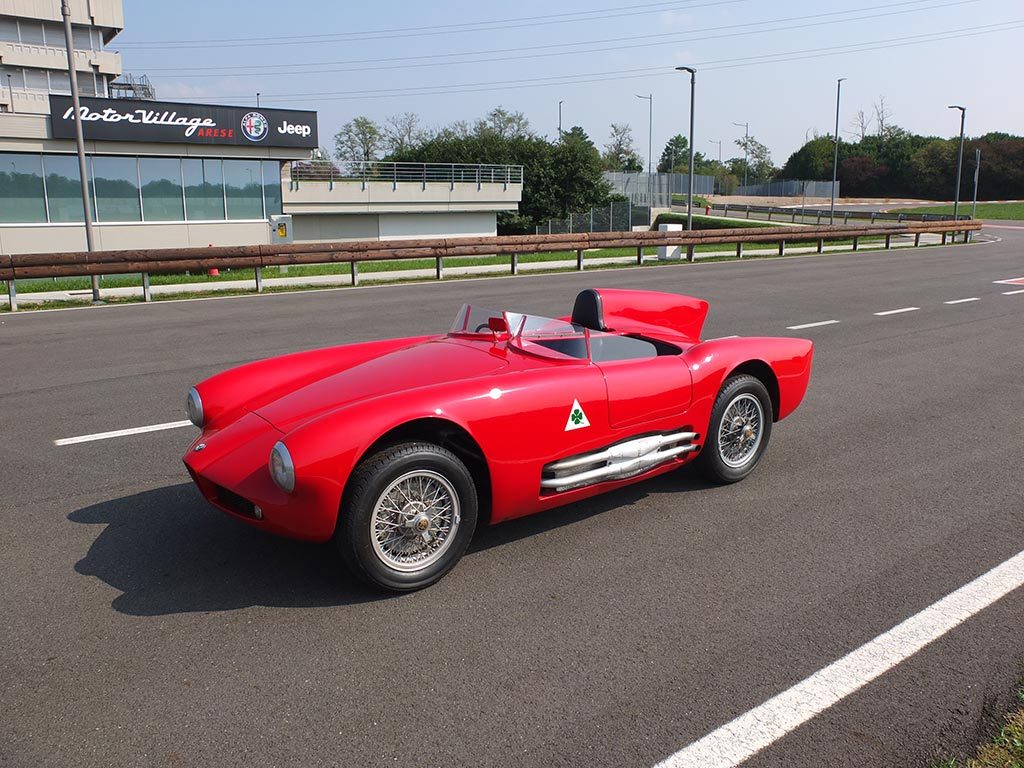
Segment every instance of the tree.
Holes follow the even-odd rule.
[[[833,139],[829,137],[816,137],[792,154],[779,173],[783,178],[809,180],[830,180],[832,175],[834,144]]]
[[[606,202],[611,192],[611,187],[604,178],[601,156],[596,147],[583,130],[578,126],[563,134],[562,141],[554,146],[551,181],[554,189],[560,192],[558,218],[565,218],[570,214]]]
[[[887,137],[890,126],[891,111],[887,108],[884,96],[880,96],[878,101],[873,106],[877,130],[876,132],[879,137],[883,139]]]
[[[639,172],[644,167],[639,154],[635,149],[631,126],[627,124],[621,124],[611,123],[609,141],[605,146],[605,151],[602,157],[605,169],[610,171],[631,172]]]
[[[687,138],[679,133],[669,139],[662,153],[657,166],[657,172],[662,173],[672,172],[681,169],[684,173],[688,168],[689,143]]]
[[[415,113],[407,112],[387,117],[381,129],[381,139],[387,155],[392,155],[403,151],[411,147],[422,139],[422,131],[419,126],[421,121]]]
[[[736,144],[745,151],[749,168],[749,180],[760,181],[766,181],[774,175],[775,171],[770,152],[767,146],[757,140],[751,135],[736,140]]]
[[[494,109],[482,120],[478,120],[475,129],[478,134],[488,130],[493,132],[501,138],[522,138],[534,136],[529,121],[523,113],[518,111],[511,112],[499,106]]]
[[[363,116],[357,116],[343,126],[335,136],[336,152],[338,159],[345,161],[370,161],[378,159],[382,144],[381,130],[370,118]]]
[[[852,122],[855,130],[851,133],[856,137],[858,141],[864,140],[868,133],[871,123],[871,118],[869,118],[863,109],[858,109],[857,113]]]

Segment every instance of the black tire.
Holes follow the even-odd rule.
[[[470,472],[455,454],[437,445],[423,442],[406,442],[387,447],[364,459],[355,469],[346,488],[334,539],[344,561],[353,574],[372,585],[387,590],[401,592],[417,590],[436,582],[452,569],[464,553],[472,538],[477,521],[478,503],[475,485]],[[391,484],[412,472],[425,472],[443,478],[450,488],[443,489],[449,496],[454,490],[453,529],[445,548],[436,559],[418,570],[402,570],[391,566],[371,530],[374,522],[374,509]]]
[[[764,384],[757,378],[743,373],[727,379],[716,397],[702,450],[696,462],[698,470],[705,479],[715,484],[728,484],[738,482],[751,473],[766,450],[770,439],[774,415],[770,396]],[[719,439],[723,417],[731,404],[743,395],[755,397],[761,406],[761,424],[760,439],[755,450],[738,466],[731,466],[723,457]]]

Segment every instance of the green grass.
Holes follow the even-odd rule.
[[[1017,693],[1022,708],[1006,716],[1005,723],[996,736],[990,743],[980,746],[974,757],[963,761],[954,758],[950,758],[937,763],[935,768],[1024,768],[1024,688]]]
[[[693,215],[693,230],[727,229],[760,228],[767,226],[781,226],[771,222],[749,221],[745,219],[733,219],[725,220],[721,218],[708,217],[699,215]],[[658,225],[670,223],[687,224],[687,217],[685,213],[672,212],[660,214],[655,221],[651,229],[656,229]]]
[[[977,218],[982,219],[993,219],[1024,220],[1024,203],[979,203],[977,207]],[[953,205],[944,205],[942,206],[926,206],[895,209],[890,212],[898,213],[923,213],[952,215],[953,211]],[[972,207],[969,202],[960,204],[959,213],[962,215],[971,213]]]
[[[705,197],[694,195],[693,202],[695,208],[705,208],[709,205],[709,201]],[[684,194],[672,194],[672,204],[674,205],[678,204],[685,205],[687,201],[687,196]]]

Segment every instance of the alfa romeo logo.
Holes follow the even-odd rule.
[[[572,411],[571,415],[571,419],[574,424],[578,425],[582,423],[584,415],[581,409],[577,408]]]
[[[254,111],[246,114],[242,117],[241,124],[241,129],[246,138],[254,142],[258,142],[264,139],[269,133],[269,124],[267,119],[263,114]]]

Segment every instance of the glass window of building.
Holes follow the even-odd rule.
[[[185,188],[187,219],[193,221],[200,220],[221,220],[225,219],[222,160],[198,159],[183,159],[182,164]]]
[[[175,158],[139,158],[139,169],[142,186],[143,213],[145,221],[184,221],[184,207],[182,190],[181,161]]]
[[[32,89],[47,91],[49,87],[49,84],[46,70],[26,68],[24,71],[25,77],[25,88]]]
[[[224,174],[228,219],[263,219],[263,187],[260,160],[224,160]]]
[[[44,155],[43,161],[46,183],[46,191],[50,222],[80,222],[84,219],[78,158],[74,155]],[[90,201],[94,207],[96,202]]]
[[[49,88],[50,92],[60,94],[70,94],[70,79],[67,72],[59,71],[49,71]],[[80,80],[80,83],[84,82]]]
[[[19,88],[24,88],[24,77],[23,70],[19,68],[0,65],[0,90],[4,90],[8,87]],[[7,80],[9,74],[11,77],[10,81]]]
[[[266,216],[282,214],[281,164],[277,161],[262,161],[262,166]]]
[[[43,26],[41,22],[23,21],[19,21],[20,39],[23,44],[44,45],[45,41],[43,33]]]
[[[15,43],[19,42],[17,21],[13,18],[7,17],[0,17],[0,42],[11,42]]]
[[[141,220],[137,157],[93,157],[92,171],[94,180],[96,203],[96,219],[101,222],[132,222]]]
[[[44,196],[41,159],[40,155],[24,154],[0,154],[0,223],[46,223],[46,206]]]

